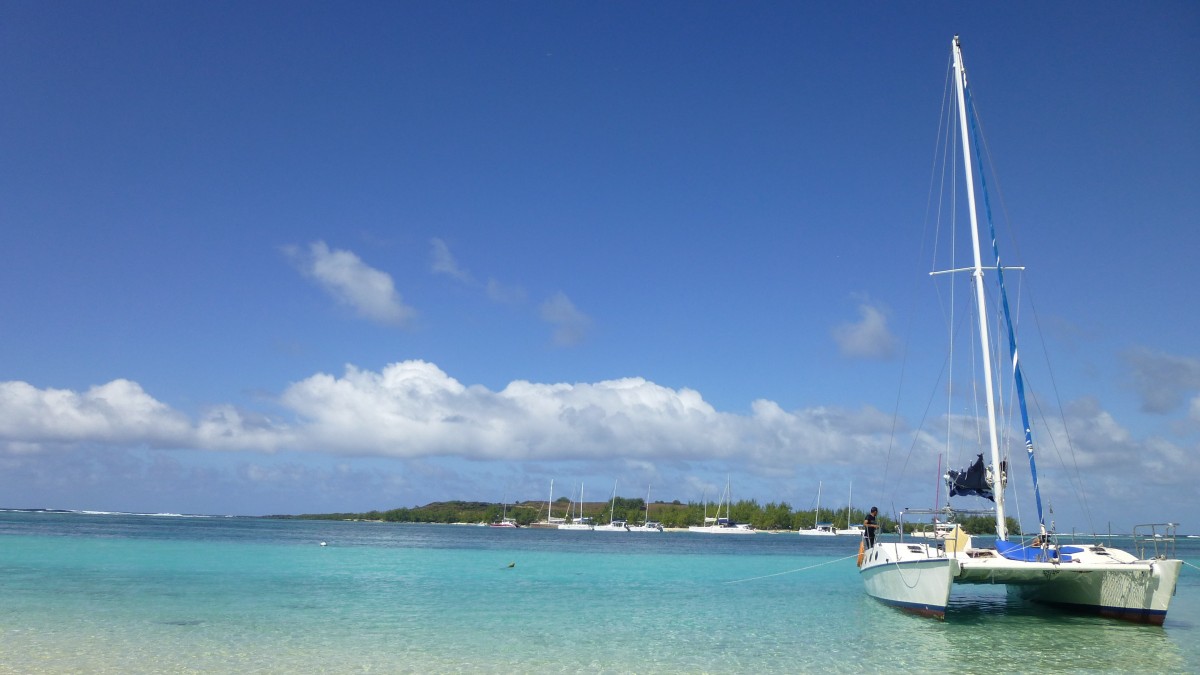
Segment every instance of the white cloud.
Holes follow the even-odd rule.
[[[568,346],[580,343],[585,337],[592,320],[585,314],[578,310],[567,296],[561,292],[557,292],[542,304],[540,310],[542,319],[554,326],[553,337],[554,344],[561,346]]]
[[[272,415],[221,405],[193,420],[147,394],[137,383],[121,379],[81,392],[37,388],[25,382],[0,382],[0,461],[26,461],[39,451],[94,452],[97,458],[136,448],[222,451],[299,452],[315,456],[403,459],[408,467],[443,458],[520,463],[575,462],[603,465],[673,466],[681,484],[692,484],[685,467],[729,463],[760,476],[792,477],[800,467],[815,467],[816,477],[849,474],[865,481],[864,494],[883,494],[882,477],[902,487],[886,487],[888,494],[924,494],[935,462],[948,445],[942,437],[949,424],[953,448],[977,446],[977,421],[968,417],[927,421],[926,428],[891,442],[892,416],[869,407],[856,410],[820,407],[790,411],[769,400],[755,400],[745,415],[718,411],[693,389],[674,389],[635,377],[588,383],[536,383],[517,379],[499,390],[460,382],[430,362],[408,361],[391,364],[377,372],[348,366],[341,375],[318,373],[285,388]],[[1184,479],[1200,471],[1199,450],[1159,437],[1136,438],[1093,399],[1076,401],[1063,412],[1075,451],[1070,451],[1060,420],[1038,437],[1043,487],[1060,508],[1081,481],[1099,498],[1134,500],[1133,490]],[[238,480],[256,484],[295,484],[286,466],[247,466]],[[1019,476],[1023,455],[1018,446],[1010,475]],[[946,457],[947,464],[971,460],[974,451],[960,450],[970,456]]]
[[[36,450],[45,445],[68,444],[87,441],[109,444],[142,444],[158,447],[178,447],[190,442],[190,423],[184,416],[146,394],[138,384],[124,379],[118,379],[103,385],[93,387],[82,393],[59,389],[38,389],[27,383],[16,381],[0,382],[0,442],[10,450]]]
[[[354,253],[344,250],[332,250],[321,240],[310,244],[308,252],[304,253],[294,246],[285,247],[284,252],[291,257],[305,275],[310,277],[324,290],[338,301],[350,307],[363,317],[377,322],[404,326],[415,316],[415,311],[404,303],[400,294],[396,290],[391,276],[366,264]]]
[[[471,274],[466,270],[461,268],[444,241],[439,238],[432,238],[430,242],[432,247],[431,256],[431,268],[434,273],[446,275],[468,284],[474,282]]]
[[[894,354],[896,341],[889,328],[885,311],[880,307],[868,301],[862,301],[858,307],[860,318],[857,322],[840,324],[832,329],[832,335],[841,353],[846,356],[856,358],[883,359],[890,358]]]
[[[348,366],[342,375],[316,374],[288,387],[278,399],[283,412],[272,418],[226,405],[212,408],[194,422],[146,394],[135,383],[119,380],[81,394],[59,390],[40,390],[24,382],[0,383],[0,437],[9,451],[75,444],[139,445],[230,451],[298,450],[335,455],[379,456],[408,459],[449,456],[483,460],[574,460],[698,461],[744,457],[762,468],[791,467],[804,455],[826,461],[852,461],[857,454],[878,446],[879,429],[886,429],[874,411],[850,412],[823,408],[789,413],[770,401],[755,401],[751,416],[718,412],[696,390],[667,388],[638,377],[590,383],[534,383],[518,379],[497,392],[478,385],[464,385],[429,362],[409,361],[389,365],[377,373]]]
[[[1200,390],[1200,359],[1173,355],[1144,348],[1133,348],[1124,353],[1123,357],[1130,371],[1130,376],[1136,389],[1141,397],[1141,407],[1144,412],[1167,413],[1176,410],[1186,402],[1188,395]]]

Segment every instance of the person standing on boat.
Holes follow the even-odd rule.
[[[867,515],[864,520],[864,535],[866,539],[866,547],[869,548],[873,547],[878,527],[876,520],[878,513],[878,508],[873,506]]]

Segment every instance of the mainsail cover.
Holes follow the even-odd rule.
[[[983,460],[983,455],[979,454],[976,461],[967,468],[961,471],[951,470],[947,471],[945,478],[948,487],[950,496],[979,496],[995,501],[994,493],[987,480],[987,470]]]

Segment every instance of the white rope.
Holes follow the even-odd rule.
[[[732,584],[758,580],[798,572],[809,570],[858,557],[856,552],[855,554],[839,559],[817,564],[802,568],[764,575],[750,578],[723,582],[725,584]]]

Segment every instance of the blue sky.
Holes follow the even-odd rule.
[[[941,364],[940,347],[918,323],[921,246],[950,37],[959,34],[1038,317],[1054,380],[1032,378],[1048,417],[1064,421],[1076,454],[1054,448],[1042,462],[1059,529],[1128,528],[1133,523],[1190,517],[1200,468],[1200,368],[1195,187],[1200,176],[1200,11],[1193,3],[862,3],[580,2],[302,3],[7,2],[1,11],[0,200],[0,506],[239,514],[363,511],[452,499],[537,499],[583,480],[598,500],[619,480],[621,495],[697,501],[730,480],[735,496],[810,508],[822,483],[826,505],[874,502],[884,508],[932,505],[940,447],[917,437],[932,391],[902,383]],[[1086,504],[1066,487],[1088,484]],[[943,463],[970,461],[960,446]]]

